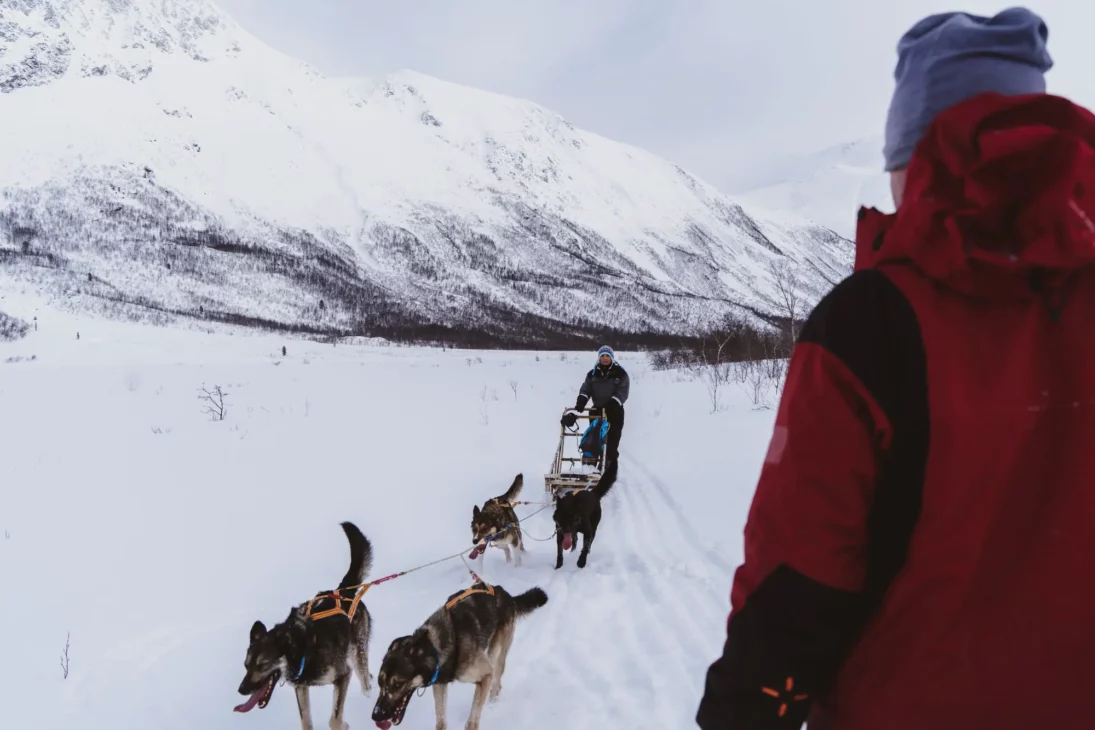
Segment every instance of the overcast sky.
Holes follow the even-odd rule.
[[[780,156],[805,153],[880,133],[889,99],[897,38],[916,20],[932,12],[959,9],[951,3],[929,0],[413,0],[218,0],[243,26],[278,49],[307,61],[328,75],[373,75],[408,68],[452,81],[532,100],[565,116],[576,126],[648,149],[674,161],[712,183],[731,190],[754,169]],[[1095,108],[1095,3],[1090,0],[1046,0],[1030,7],[1043,15],[1050,29],[1049,46],[1057,66],[1048,74],[1049,89]],[[1008,4],[967,0],[960,9],[991,15]]]

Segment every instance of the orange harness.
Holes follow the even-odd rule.
[[[314,620],[318,620],[337,615],[344,615],[351,621],[363,596],[371,585],[366,585],[355,588],[353,597],[343,596],[338,588],[330,593],[320,594],[309,600],[305,610],[305,617]],[[315,602],[330,598],[334,603],[333,607],[313,614],[313,609]],[[344,603],[349,606],[344,608]]]
[[[449,610],[455,605],[471,595],[479,593],[493,596],[495,593],[493,585],[484,583],[485,588],[470,587],[450,600],[445,605],[445,609]]]

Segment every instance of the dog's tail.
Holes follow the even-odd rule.
[[[351,558],[348,570],[339,585],[339,589],[363,584],[372,567],[372,552],[371,543],[353,523],[347,521],[340,523],[350,543]]]
[[[612,469],[599,480],[592,490],[595,496],[600,500],[610,491],[616,480],[616,470]]]
[[[516,499],[522,490],[523,486],[523,474],[518,474],[509,488],[504,494],[497,498],[499,502],[509,503]]]
[[[522,617],[545,605],[549,599],[547,595],[540,587],[533,587],[527,591],[514,597],[517,618]]]

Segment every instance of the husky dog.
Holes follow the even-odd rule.
[[[372,566],[372,545],[354,524],[343,521],[342,527],[349,541],[351,554],[350,565],[337,590],[318,594],[312,600],[294,607],[286,619],[269,630],[258,620],[252,625],[244,666],[247,672],[237,691],[250,698],[234,709],[238,712],[247,712],[257,705],[261,709],[267,705],[278,680],[283,677],[294,687],[303,730],[313,730],[308,687],[335,684],[334,699],[329,727],[333,730],[349,730],[342,716],[352,672],[356,672],[366,695],[371,691],[371,678],[368,666],[368,644],[370,636],[371,617],[364,603],[360,603],[362,592],[348,587],[362,585]]]
[[[557,557],[556,570],[562,567],[564,550],[572,551],[577,548],[577,539],[575,533],[581,533],[583,537],[583,545],[577,561],[578,568],[584,568],[602,515],[601,500],[608,492],[615,481],[615,471],[604,475],[593,488],[570,493],[558,499],[553,516],[556,526],[557,548]]]
[[[444,606],[435,611],[412,635],[396,638],[387,649],[378,674],[379,695],[371,717],[381,730],[386,730],[402,721],[410,700],[416,689],[433,686],[437,730],[446,730],[447,686],[453,682],[475,683],[476,688],[465,730],[478,730],[484,702],[497,697],[501,689],[501,681],[517,620],[546,604],[548,597],[542,589],[535,587],[515,597],[499,586],[478,582],[468,589],[451,595]]]
[[[509,488],[503,495],[493,498],[484,503],[483,507],[474,506],[471,524],[473,543],[478,546],[481,540],[496,533],[503,532],[499,536],[491,540],[489,544],[501,548],[504,552],[507,565],[511,560],[511,546],[516,559],[516,564],[519,568],[522,564],[521,555],[525,550],[518,518],[511,503],[518,497],[523,487],[523,474],[518,474]],[[485,547],[481,547],[478,551],[479,566],[482,565]]]

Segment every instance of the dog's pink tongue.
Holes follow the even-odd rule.
[[[266,687],[262,687],[250,696],[248,700],[234,708],[234,712],[244,713],[250,711],[258,703],[262,696]]]
[[[573,538],[572,533],[564,533],[563,538],[563,550],[569,550],[572,546],[572,540]]]
[[[382,730],[389,730],[392,724],[390,721],[384,720],[386,721],[377,721],[376,726]]]

